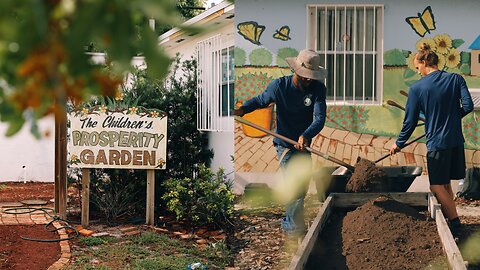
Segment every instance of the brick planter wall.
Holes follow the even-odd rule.
[[[396,139],[394,138],[357,133],[343,130],[324,127],[321,133],[313,139],[312,148],[324,153],[328,154],[349,164],[354,165],[358,157],[365,158],[374,161],[387,154],[389,149]],[[275,155],[275,149],[272,142],[273,136],[266,136],[262,138],[251,138],[244,135],[240,123],[236,122],[235,125],[235,172],[276,172],[279,167]],[[426,161],[426,153],[427,151],[425,143],[414,143],[393,156],[386,158],[377,165],[382,166],[419,166],[423,167],[423,173],[427,174]],[[478,166],[480,163],[480,150],[475,150],[465,149],[467,167]],[[335,163],[328,161],[321,157],[313,155],[313,161],[316,166],[336,166]]]

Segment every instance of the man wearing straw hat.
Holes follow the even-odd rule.
[[[271,82],[261,94],[247,101],[239,108],[234,110],[234,115],[241,116],[260,108],[264,108],[274,101],[276,105],[276,121],[277,133],[297,142],[294,146],[278,138],[273,139],[280,165],[284,170],[293,156],[308,156],[311,167],[311,157],[309,153],[303,150],[310,145],[312,139],[321,131],[324,126],[326,115],[326,87],[322,82],[325,78],[327,73],[325,69],[320,66],[320,56],[313,50],[304,49],[300,52],[298,56],[285,59],[295,74],[282,77]],[[286,204],[286,216],[282,221],[282,228],[288,233],[301,233],[305,231],[304,214],[304,198],[309,185],[304,185],[298,195],[296,193],[294,199]]]

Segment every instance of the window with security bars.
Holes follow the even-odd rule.
[[[383,5],[308,5],[308,28],[309,33],[307,43],[309,47],[317,51],[322,57],[322,65],[328,70],[328,75],[324,82],[327,88],[327,100],[330,104],[343,105],[381,104],[382,94],[383,32]]]
[[[234,63],[233,44],[228,45],[221,35],[217,35],[197,43],[196,49],[197,65],[197,129],[204,131],[233,131],[233,119],[228,116],[233,116],[234,100],[234,83]]]

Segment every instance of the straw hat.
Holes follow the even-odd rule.
[[[322,80],[326,78],[327,74],[327,70],[320,65],[321,57],[314,51],[309,49],[305,49],[301,51],[297,57],[289,57],[285,59],[288,64],[293,70],[296,74],[302,77],[311,79],[316,80]]]

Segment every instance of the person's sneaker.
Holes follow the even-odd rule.
[[[304,235],[306,232],[306,227],[305,225],[301,226],[297,226],[290,218],[286,217],[282,219],[282,227],[283,231],[289,235],[295,236]]]
[[[448,222],[448,225],[452,234],[455,239],[459,238],[460,235],[462,231],[463,226],[459,219],[457,218],[458,219],[454,219]]]

